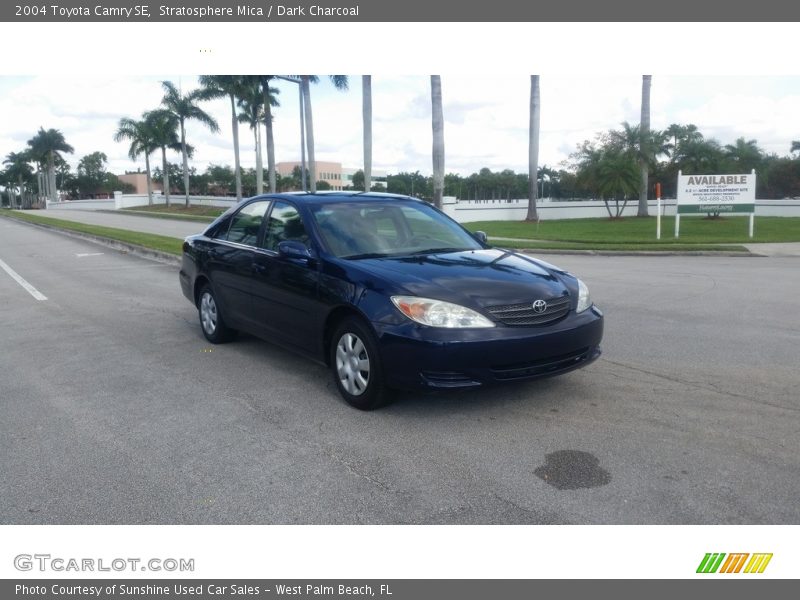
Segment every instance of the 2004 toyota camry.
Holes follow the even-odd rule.
[[[547,263],[509,251],[490,247],[482,233],[472,234],[423,200],[386,194],[340,192],[321,194],[275,194],[251,198],[228,210],[202,233],[185,239],[180,279],[183,292],[198,309],[203,334],[212,344],[227,341],[240,329],[285,346],[329,365],[342,397],[357,409],[372,409],[382,404],[388,388],[466,388],[485,384],[552,376],[585,366],[599,357],[604,315],[592,304],[587,287],[580,279]]]

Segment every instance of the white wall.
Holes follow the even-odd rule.
[[[458,222],[465,223],[479,221],[508,220],[524,220],[527,213],[528,199],[473,201],[458,200],[454,197],[443,197],[443,210]],[[543,199],[536,202],[540,220],[583,218],[607,218],[609,214],[603,201],[553,201]],[[800,200],[756,200],[756,216],[787,216],[800,217]],[[676,200],[662,200],[663,214],[670,216],[675,214]],[[621,216],[635,216],[638,208],[638,199],[629,201]],[[650,200],[648,203],[650,215],[656,215],[656,200]],[[612,212],[616,215],[615,204],[610,202]]]

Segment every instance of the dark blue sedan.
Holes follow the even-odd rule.
[[[473,234],[424,201],[408,197],[373,193],[342,192],[318,194],[278,194],[254,197],[227,211],[202,233],[185,239],[180,281],[184,295],[198,308],[203,335],[213,344],[228,341],[241,329],[330,365],[340,395],[357,409],[373,409],[385,401],[388,389],[448,389],[553,376],[588,365],[599,356],[604,320],[581,279],[546,263],[511,251],[490,247],[482,233]]]

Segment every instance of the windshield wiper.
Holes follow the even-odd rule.
[[[459,252],[473,250],[469,248],[457,247],[443,247],[441,248],[432,248],[416,251],[409,253],[411,255],[432,254],[454,252]]]
[[[340,258],[351,260],[357,259],[380,258],[384,258],[390,255],[387,253],[379,253],[366,253],[358,254],[343,256]]]

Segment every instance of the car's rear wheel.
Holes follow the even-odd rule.
[[[235,337],[236,331],[228,327],[221,312],[215,296],[210,286],[206,285],[200,291],[198,302],[198,311],[202,331],[207,340],[215,344],[222,343],[230,340]]]
[[[340,394],[350,405],[361,410],[372,410],[385,404],[388,400],[388,394],[385,388],[381,362],[374,335],[367,325],[357,318],[350,316],[339,323],[332,337],[330,362],[335,382]]]

